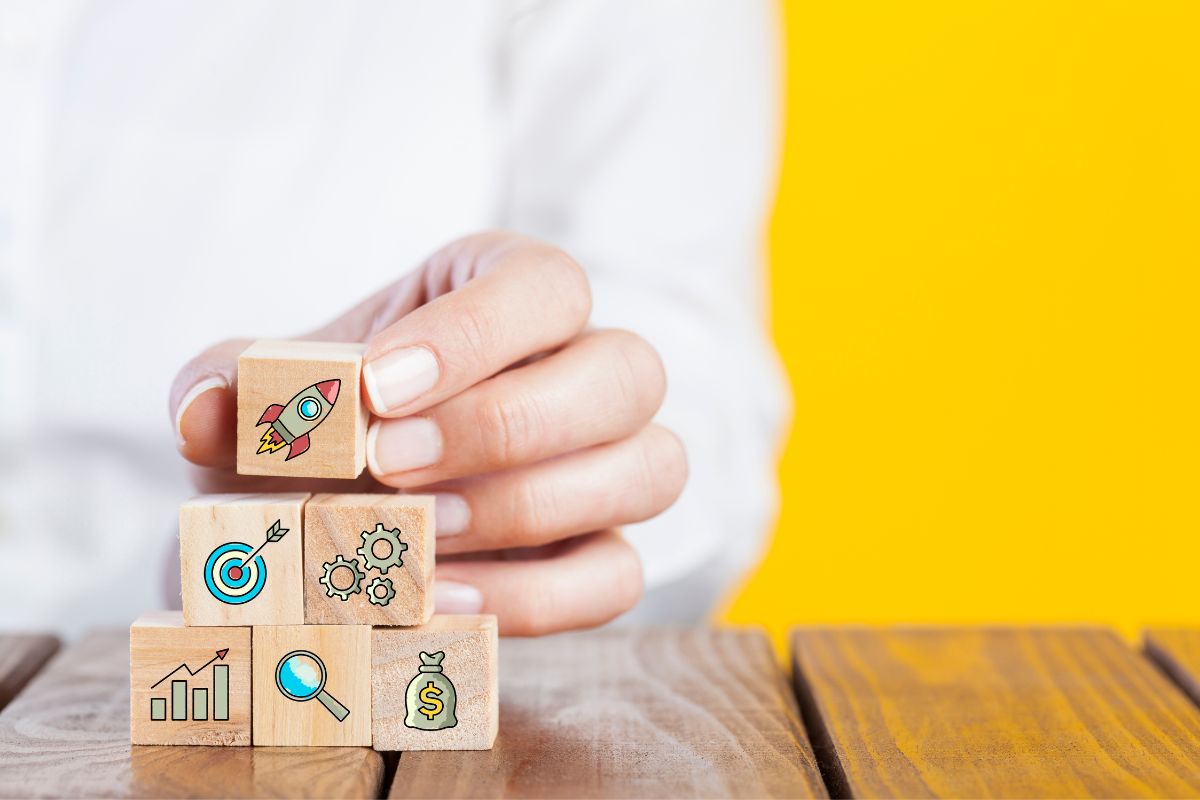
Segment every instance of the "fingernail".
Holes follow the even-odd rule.
[[[435,498],[435,524],[437,537],[447,537],[460,534],[466,530],[470,520],[470,509],[467,503],[460,495],[449,493],[436,493]]]
[[[377,475],[397,473],[430,466],[438,462],[442,455],[442,438],[439,428],[432,420],[422,417],[407,417],[393,420],[378,420],[369,428],[367,440],[367,457],[372,472]]]
[[[219,376],[213,376],[200,381],[187,392],[181,400],[176,413],[175,422],[177,445],[181,448],[185,442],[181,425],[184,416],[191,405],[199,396],[210,390],[229,388],[226,380]]]
[[[439,374],[438,362],[432,351],[424,347],[410,347],[395,350],[363,366],[363,379],[371,404],[377,412],[382,413],[411,402],[432,388],[438,380]]]
[[[455,582],[437,580],[434,585],[435,612],[442,614],[472,614],[479,613],[483,607],[483,597],[480,591],[474,587],[466,584]]]

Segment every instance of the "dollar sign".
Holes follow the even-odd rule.
[[[419,697],[423,704],[418,710],[423,715],[427,717],[431,721],[444,710],[444,705],[439,698],[442,693],[432,681],[428,681],[426,687],[420,690]]]

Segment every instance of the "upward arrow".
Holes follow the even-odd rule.
[[[194,676],[203,670],[218,659],[224,660],[230,649],[226,648],[215,651],[215,656],[200,667],[194,670],[190,669],[185,663],[180,664],[149,688],[153,689],[176,673],[181,669],[186,670],[190,676]]]

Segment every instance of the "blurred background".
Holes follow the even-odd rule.
[[[766,625],[779,643],[788,625],[807,622],[1103,622],[1132,635],[1140,625],[1196,622],[1198,386],[1193,368],[1200,283],[1200,63],[1195,54],[1200,5],[1191,1],[780,1],[784,114],[778,189],[769,232],[769,287],[753,286],[762,203],[773,177],[771,7],[731,0],[707,7],[521,2],[410,5],[260,4],[47,3],[0,0],[0,368],[0,452],[0,621],[4,625],[111,624],[162,602],[161,562],[173,547],[178,503],[191,492],[166,411],[166,391],[180,364],[211,342],[236,333],[282,337],[316,325],[463,232],[502,225],[559,242],[590,268],[603,324],[659,328],[676,366],[665,414],[692,434],[693,485],[663,523],[675,537],[644,536],[664,584],[698,573],[708,594],[683,592],[679,617],[708,615],[708,598],[752,562],[772,511],[770,446],[783,403],[750,298],[764,296],[792,392],[793,419],[779,470],[782,510],[766,559],[724,599],[717,620]],[[280,278],[266,263],[313,275],[335,263],[347,278],[286,295],[287,314],[263,310]],[[662,310],[701,282],[705,257],[724,264],[682,326]],[[438,81],[411,65],[438,64]],[[520,146],[502,159],[505,134]]]
[[[1200,110],[1200,63],[1194,53],[1200,5],[1189,2],[858,2],[785,2],[787,113],[781,186],[770,232],[772,331],[789,371],[796,415],[781,466],[783,514],[767,559],[721,615],[729,623],[765,623],[779,644],[789,623],[852,621],[1100,621],[1132,635],[1142,623],[1195,622],[1200,615],[1194,568],[1200,549],[1197,503],[1197,300],[1200,287]]]

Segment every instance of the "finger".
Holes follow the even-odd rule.
[[[438,555],[536,546],[584,533],[642,521],[661,513],[677,499],[687,479],[686,454],[678,438],[665,428],[652,424],[628,439],[582,450],[520,469],[510,470],[421,489],[437,495]]]
[[[565,348],[539,361],[494,376],[420,415],[396,420],[375,420],[368,433],[367,450],[370,471],[385,484],[400,487],[412,487],[466,475],[496,471],[538,461],[585,447],[626,437],[645,425],[657,410],[665,393],[665,373],[656,351],[640,337],[624,331],[610,330],[586,334]]]
[[[492,560],[439,562],[435,587],[435,604],[437,613],[487,613],[498,615],[501,635],[535,636],[562,630],[591,627],[605,623],[633,607],[641,595],[643,586],[641,563],[635,551],[617,531],[609,530],[575,538],[545,549],[535,557],[518,560]]]
[[[187,363],[175,378],[170,393],[170,412],[175,422],[178,451],[193,464],[209,467],[229,467],[235,463],[237,358],[250,341],[239,339],[223,342],[208,349]]]
[[[363,385],[372,410],[376,415],[394,417],[409,415],[435,405],[532,354],[557,347],[574,337],[585,325],[592,303],[585,272],[563,252],[543,243],[510,234],[491,234],[462,240],[431,259],[430,273],[436,275],[469,272],[474,276],[460,287],[434,299],[388,326],[371,340],[364,360]],[[456,263],[450,268],[442,266],[447,258]]]

